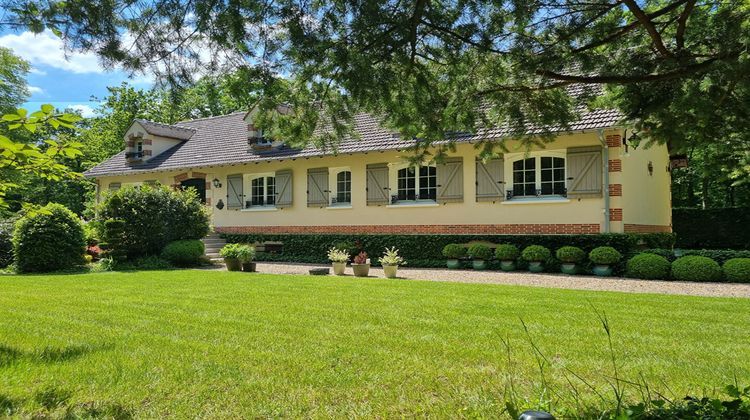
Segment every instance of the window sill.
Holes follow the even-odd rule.
[[[553,198],[518,198],[504,201],[500,204],[505,205],[512,205],[535,204],[543,204],[547,203],[550,204],[569,203],[571,200],[567,198],[559,197]]]
[[[276,207],[266,206],[268,207],[258,206],[260,207],[255,207],[247,208],[240,210],[243,212],[264,212],[275,211],[280,210]]]
[[[435,202],[413,202],[409,203],[405,203],[391,204],[384,206],[387,208],[408,208],[431,207],[437,207],[440,205]]]
[[[326,209],[329,210],[351,209],[354,208],[350,205],[334,205],[332,206],[327,206]]]

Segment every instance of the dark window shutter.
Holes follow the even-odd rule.
[[[284,208],[292,206],[292,170],[277,171],[275,175],[276,195],[276,208]]]
[[[243,206],[243,175],[239,174],[233,175],[227,175],[227,209],[241,209]]]
[[[567,172],[568,176],[567,193],[568,197],[580,198],[583,197],[601,197],[602,193],[602,152],[600,147],[582,147],[580,148],[569,148],[567,151]]]
[[[463,158],[447,158],[444,163],[437,166],[437,201],[440,203],[455,202],[463,202]]]
[[[367,205],[386,205],[390,203],[389,182],[388,183],[389,170],[387,164],[376,164],[372,165],[367,165],[366,172]]]
[[[476,202],[501,201],[505,199],[504,173],[504,159],[494,159],[484,162],[480,160],[476,160]]]
[[[328,189],[329,181],[328,177],[329,173],[328,168],[315,168],[313,169],[308,169],[307,180],[307,203],[308,207],[323,207],[329,205],[329,191]]]

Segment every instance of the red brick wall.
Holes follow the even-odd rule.
[[[215,227],[216,232],[242,234],[377,234],[595,234],[600,233],[600,226],[597,222],[590,224],[514,224],[492,225],[361,225],[331,226],[247,226]]]
[[[620,184],[610,184],[609,187],[609,195],[612,196],[622,196],[622,185]]]
[[[610,208],[609,219],[611,221],[620,221],[624,220],[622,218],[623,212],[621,208],[612,208],[611,210]]]
[[[624,224],[624,233],[661,233],[665,232],[667,233],[672,232],[671,226],[655,225],[631,224]]]
[[[609,166],[608,167],[609,172],[621,172],[622,170],[622,163],[620,159],[613,159],[608,161]]]
[[[606,138],[606,142],[608,147],[612,148],[616,147],[620,147],[622,144],[622,140],[620,135],[619,134],[616,134],[612,135],[607,135]]]

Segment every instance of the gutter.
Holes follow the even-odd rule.
[[[609,168],[608,170],[609,152],[604,133],[604,129],[598,129],[597,132],[599,140],[603,146],[602,161],[602,177],[603,182],[602,189],[604,201],[604,214],[603,233],[610,233],[611,229],[610,224],[610,206],[609,183]]]

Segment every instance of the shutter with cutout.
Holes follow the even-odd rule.
[[[480,160],[476,160],[476,202],[501,201],[505,199],[504,170],[504,159],[494,159],[484,162]]]
[[[602,151],[600,147],[583,147],[579,148],[569,148],[567,151],[567,172],[568,176],[567,189],[567,193],[568,197],[580,198],[585,197],[600,197],[602,194]]]
[[[233,175],[227,175],[227,209],[241,209],[243,206],[243,200],[244,196],[243,191],[243,175],[239,174]]]
[[[387,164],[366,165],[366,205],[386,205],[390,203],[390,191],[388,177],[389,179],[389,169]]]
[[[456,202],[463,202],[463,158],[447,158],[443,164],[437,165],[437,199],[438,203]]]
[[[308,169],[307,180],[307,203],[308,207],[324,207],[328,205],[329,201],[329,192],[328,187],[329,181],[328,177],[329,173],[328,168],[316,168],[312,169]]]
[[[276,171],[275,177],[276,199],[276,208],[284,208],[292,206],[292,170]]]

